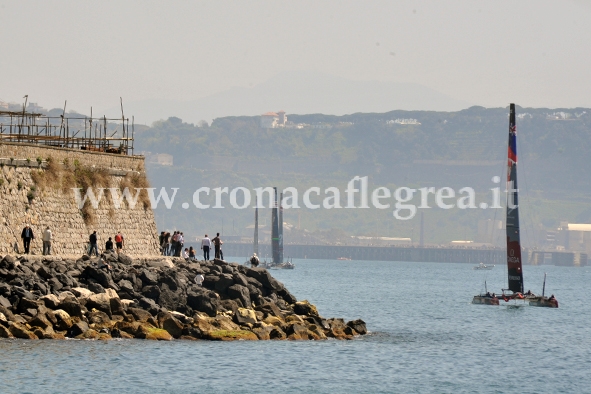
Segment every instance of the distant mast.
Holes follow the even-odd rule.
[[[272,230],[271,234],[272,240],[272,248],[273,264],[280,264],[279,238],[279,226],[277,193],[277,189],[278,188],[274,187],[274,202],[272,210]]]
[[[509,136],[508,145],[507,192],[506,228],[507,242],[507,253],[508,281],[509,289],[515,293],[523,293],[523,279],[519,225],[518,199],[517,168],[516,131],[516,127],[515,104],[510,104]]]
[[[254,237],[254,241],[253,252],[258,255],[259,254],[258,241],[258,233],[259,229],[258,218],[258,199],[255,199],[255,220]]]
[[[283,264],[284,257],[283,238],[283,208],[282,204],[283,198],[283,193],[280,193],[279,204],[279,217],[278,226],[279,232],[278,230],[279,236],[279,264]]]

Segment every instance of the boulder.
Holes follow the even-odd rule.
[[[296,302],[293,306],[294,313],[299,314],[297,315],[315,316],[319,316],[317,309],[314,305],[310,304],[307,300],[303,300],[303,301]]]
[[[163,259],[147,261],[146,264],[148,267],[157,268],[172,268],[175,266],[170,258],[161,258]]]
[[[361,319],[357,319],[357,320],[347,322],[347,326],[352,328],[356,332],[361,335],[366,335],[367,333],[366,323],[362,320]]]
[[[216,291],[221,292],[225,292],[227,288],[234,284],[233,276],[230,274],[225,273],[227,274],[222,274],[219,276],[217,281],[216,281],[214,286]]]
[[[220,301],[215,293],[207,290],[200,287],[196,287],[187,293],[187,305],[191,307],[194,310],[203,312],[212,317],[216,316],[218,311],[220,307]]]
[[[56,295],[52,294],[48,294],[40,298],[40,299],[44,304],[47,308],[54,309],[58,308],[60,301]]]
[[[144,269],[139,276],[144,285],[145,286],[156,285],[158,282],[158,275],[155,273],[149,270]]]
[[[58,306],[58,308],[63,310],[71,316],[75,317],[82,318],[83,314],[83,308],[75,297],[68,297],[62,301]]]
[[[100,293],[105,293],[105,291],[104,287],[97,282],[93,280],[88,282],[88,289],[93,293],[99,294]]]
[[[249,291],[247,287],[240,285],[236,284],[227,288],[226,292],[229,297],[233,299],[236,299],[241,301],[243,307],[250,307],[251,305],[250,295]]]
[[[81,298],[79,297],[85,298],[89,297],[94,294],[91,290],[84,288],[80,287],[76,287],[71,289],[72,292],[75,296]]]
[[[274,327],[271,331],[269,335],[271,340],[283,340],[287,338],[287,337],[284,331],[279,327]]]
[[[160,287],[159,287],[155,285],[149,285],[144,287],[141,291],[144,296],[153,300],[157,303],[161,292]]]
[[[247,271],[246,275],[255,279],[262,284],[262,286],[268,289],[276,291],[283,290],[284,286],[274,278],[271,275],[266,269],[262,268],[252,268]]]
[[[158,320],[160,324],[160,327],[167,331],[169,333],[175,338],[180,338],[183,334],[183,324],[178,320],[170,313],[164,313],[163,316],[158,315]]]
[[[0,338],[9,338],[13,337],[13,336],[9,329],[3,325],[0,324]]]
[[[152,316],[150,313],[142,309],[136,308],[128,308],[128,313],[129,313],[133,316],[136,321],[145,322],[147,322]]]
[[[110,298],[110,300],[109,301],[112,315],[120,315],[124,316],[125,314],[125,308],[120,298]]]
[[[118,255],[118,262],[124,265],[131,266],[133,263],[133,261],[131,257],[120,252]]]
[[[93,310],[88,315],[88,321],[90,328],[94,329],[100,333],[103,330],[110,331],[113,325],[112,321],[111,321],[109,316],[105,313],[101,311]]]
[[[12,306],[8,299],[7,300],[4,296],[0,295],[0,306],[7,307],[5,308],[10,308]]]
[[[9,325],[9,330],[12,335],[17,338],[24,339],[39,339],[33,332],[28,329],[27,328],[24,324],[15,322],[10,322]]]
[[[272,303],[264,303],[266,304],[259,305],[254,308],[257,311],[263,312],[265,315],[265,317],[270,315],[271,316],[275,316],[282,319],[284,318],[284,316],[280,309],[278,308],[276,304]]]
[[[308,336],[308,330],[304,325],[297,323],[289,323],[285,329],[285,333],[286,333],[288,339],[295,340],[300,340],[309,339]]]
[[[35,326],[40,328],[44,330],[49,327],[50,327],[54,326],[52,324],[47,318],[44,314],[38,314],[38,315],[29,320],[28,323],[31,327]]]
[[[110,316],[112,315],[111,305],[109,297],[105,292],[100,294],[94,294],[86,299],[86,308],[90,310],[94,308],[105,313]]]
[[[84,321],[81,320],[76,322],[69,328],[68,335],[70,337],[76,337],[83,334],[87,331],[89,330],[89,324]]]
[[[243,308],[239,308],[236,312],[233,317],[234,318],[234,322],[240,325],[251,324],[257,323],[257,320],[256,315],[254,310],[250,309]]]

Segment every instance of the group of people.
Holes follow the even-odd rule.
[[[192,246],[188,248],[184,248],[185,241],[183,232],[176,231],[171,235],[169,232],[161,231],[159,238],[160,247],[162,255],[167,256],[172,256],[181,257],[187,259],[196,259],[197,255],[196,251]],[[224,259],[223,255],[222,246],[223,242],[220,237],[220,233],[217,233],[215,238],[211,239],[206,233],[204,238],[201,241],[200,249],[203,251],[203,256],[204,260],[210,260],[210,251],[213,245],[214,250],[213,257],[219,259]]]
[[[119,230],[114,238],[114,243],[112,237],[108,237],[108,239],[105,243],[104,251],[115,251],[114,246],[116,246],[116,252],[119,254],[122,250],[124,246],[125,241],[123,236]],[[93,252],[97,256],[99,255],[98,248],[98,238],[97,231],[93,231],[93,232],[89,237],[88,255],[92,256]]]
[[[23,242],[24,254],[30,254],[30,244],[35,238],[34,233],[29,224],[26,224],[21,233],[21,238]],[[113,238],[109,237],[105,244],[105,250],[109,250],[114,251],[114,245],[118,254],[124,247],[124,238],[120,231],[114,236],[115,242],[113,242]],[[43,250],[42,255],[51,255],[51,251],[53,238],[53,233],[48,225],[42,234]],[[98,248],[98,238],[97,231],[94,231],[89,237],[89,242],[87,251],[88,255],[92,255],[93,253],[97,256],[99,255]]]
[[[185,257],[181,254],[184,254],[183,248],[184,244],[184,236],[183,232],[178,231],[174,231],[172,235],[168,232],[162,231],[159,237],[159,242],[162,255],[167,256]],[[188,255],[188,249],[184,249],[186,250]]]

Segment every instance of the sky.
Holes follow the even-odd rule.
[[[285,72],[315,72],[352,81],[411,83],[426,87],[463,103],[488,107],[504,107],[511,101],[525,107],[591,107],[591,30],[591,2],[570,0],[554,1],[535,0],[513,1],[346,1],[224,1],[134,0],[116,1],[0,0],[0,100],[22,103],[24,94],[45,108],[62,107],[68,99],[68,109],[88,113],[91,106],[99,113],[118,107],[120,96],[127,103],[160,100],[179,102],[199,99],[235,88],[254,88]]]

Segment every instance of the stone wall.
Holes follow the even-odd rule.
[[[145,174],[144,158],[140,156],[128,156],[26,144],[0,143],[0,253],[4,254],[15,251],[15,245],[21,253],[23,248],[20,236],[23,228],[27,223],[31,225],[36,238],[31,245],[31,253],[42,254],[42,232],[48,225],[53,233],[52,254],[67,255],[79,255],[85,252],[89,235],[96,229],[99,239],[99,251],[103,248],[108,237],[114,237],[118,230],[124,235],[125,243],[124,253],[134,256],[151,255],[158,254],[157,230],[152,210],[139,202],[133,209],[124,204],[119,209],[115,209],[109,198],[103,198],[94,213],[95,221],[90,225],[85,224],[82,214],[75,200],[73,191],[49,186],[41,189],[34,184],[31,174],[35,171],[45,171],[45,160],[49,157],[61,164],[66,159],[70,163],[109,170],[111,187],[117,187],[127,173]]]

